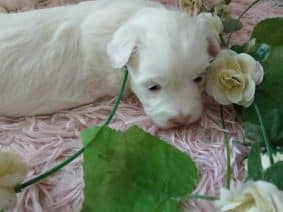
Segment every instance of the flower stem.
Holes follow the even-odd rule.
[[[23,191],[21,190],[23,189],[35,183],[36,183],[50,175],[56,172],[71,162],[79,156],[80,156],[91,142],[84,146],[72,155],[54,167],[48,170],[42,174],[31,179],[24,183],[16,185],[14,189],[16,193]],[[103,126],[108,126],[112,119],[118,107],[123,95],[125,89],[126,83],[128,76],[128,70],[126,66],[125,67],[125,72],[124,77],[121,88],[120,89],[119,94],[116,100],[112,110],[109,115],[105,122],[104,122]]]
[[[237,19],[238,20],[240,20],[252,7],[260,1],[261,0],[256,0],[254,1],[241,13]],[[229,34],[227,40],[227,46],[229,46],[230,42],[233,32],[232,32],[230,33]]]
[[[267,135],[264,125],[260,110],[258,106],[255,101],[254,101],[253,105],[256,112],[257,118],[259,122],[262,134],[264,141],[267,151],[269,158],[271,164],[274,164],[274,160],[272,154],[270,143],[270,142]]]
[[[231,173],[230,156],[230,148],[228,138],[228,133],[226,131],[226,127],[225,123],[224,116],[223,106],[221,105],[220,104],[220,108],[221,120],[222,126],[224,130],[224,139],[226,151],[226,156],[227,160],[226,165],[226,188],[229,189],[230,189],[230,181]]]
[[[198,199],[210,201],[214,201],[218,199],[217,198],[213,196],[200,195],[196,194],[193,194],[189,196],[189,199]]]

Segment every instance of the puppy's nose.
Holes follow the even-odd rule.
[[[170,118],[170,123],[176,126],[177,124],[177,126],[182,125],[188,124],[190,121],[192,117],[190,116],[192,115],[186,115],[180,114],[182,115],[179,115],[171,119]]]

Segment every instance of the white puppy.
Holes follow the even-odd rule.
[[[202,75],[210,60],[209,49],[217,45],[204,25],[196,18],[179,11],[166,9],[161,4],[140,0],[99,0],[80,3],[76,5],[31,11],[22,13],[6,14],[0,14],[0,115],[9,116],[25,116],[51,113],[93,102],[96,98],[107,95],[117,95],[123,76],[122,68],[127,64],[130,76],[127,91],[132,90],[142,102],[145,112],[158,126],[166,128],[182,124],[188,124],[198,119],[202,111],[201,85]]]

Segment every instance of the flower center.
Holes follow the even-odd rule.
[[[227,90],[231,90],[237,88],[244,89],[245,87],[246,81],[243,75],[243,74],[235,72],[234,70],[231,70],[227,69],[229,70],[224,70],[220,72],[219,73],[217,76],[217,80],[222,88]]]

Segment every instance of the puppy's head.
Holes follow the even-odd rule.
[[[202,87],[204,79],[204,72],[210,61],[212,49],[218,48],[218,44],[214,39],[210,37],[203,25],[196,18],[177,11],[170,11],[164,8],[148,8],[141,11],[130,19],[115,32],[108,46],[107,51],[111,63],[114,68],[121,68],[127,64],[129,70],[131,87],[133,91],[141,101],[147,115],[160,127],[165,128],[189,124],[199,119],[202,112]]]

